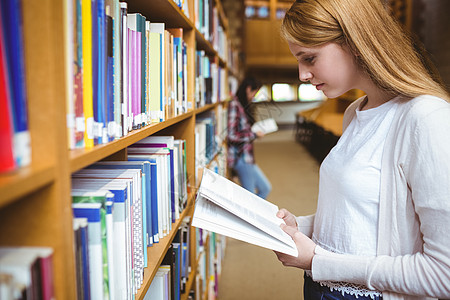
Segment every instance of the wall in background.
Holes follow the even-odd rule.
[[[435,64],[449,92],[450,92],[450,17],[450,0],[415,0],[413,11],[413,31],[419,36],[430,55],[432,60]]]
[[[278,125],[288,125],[295,124],[296,118],[296,114],[301,111],[311,109],[319,106],[323,102],[283,102],[275,102],[271,101],[269,102],[265,102],[255,103],[255,117],[257,120],[261,120],[269,118],[274,118]]]

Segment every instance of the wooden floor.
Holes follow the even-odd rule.
[[[254,300],[303,299],[302,291],[303,281],[303,271],[295,268],[284,267],[276,258],[275,254],[270,250],[252,245],[232,239],[227,239],[227,245],[225,257],[222,267],[222,273],[219,283],[219,300],[235,300],[239,299]],[[286,208],[296,215],[307,215],[315,212],[318,192],[318,163],[300,144],[295,142],[293,130],[282,130],[275,133],[270,134],[255,142],[255,155],[257,163],[264,172],[271,182],[273,189],[267,200],[282,208]]]

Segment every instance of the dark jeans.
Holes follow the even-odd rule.
[[[344,293],[344,295],[339,291],[335,290],[331,291],[327,286],[322,286],[318,283],[313,281],[310,277],[305,274],[304,277],[304,300],[345,300],[349,299],[368,300],[372,300],[371,296],[358,296],[358,298],[354,295]],[[382,300],[382,297],[374,297],[374,300]]]

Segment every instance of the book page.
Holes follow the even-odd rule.
[[[192,226],[201,228],[236,239],[259,246],[294,256],[298,256],[298,251],[294,243],[294,246],[286,244],[276,239],[258,228],[243,220],[217,205],[201,196],[198,196],[192,222]]]
[[[279,210],[277,206],[261,198],[229,180],[205,168],[199,190],[199,194],[249,223],[257,227],[286,244],[295,246],[295,244],[290,236],[279,227],[285,222],[275,215]]]
[[[262,132],[265,134],[266,134],[278,131],[278,127],[274,119],[272,118],[267,118],[269,119],[262,120],[254,123],[251,128],[252,132],[256,133],[257,132]]]

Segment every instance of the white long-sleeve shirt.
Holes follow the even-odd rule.
[[[441,99],[430,96],[422,96],[410,100],[400,99],[395,115],[385,141],[381,166],[380,196],[378,230],[376,255],[372,256],[342,254],[332,253],[317,245],[312,265],[312,276],[315,281],[340,281],[363,285],[383,292],[383,299],[411,299],[450,298],[450,108],[450,104]],[[297,217],[299,230],[312,237],[314,216]],[[363,97],[350,105],[344,116],[344,130],[355,116],[355,112]]]

